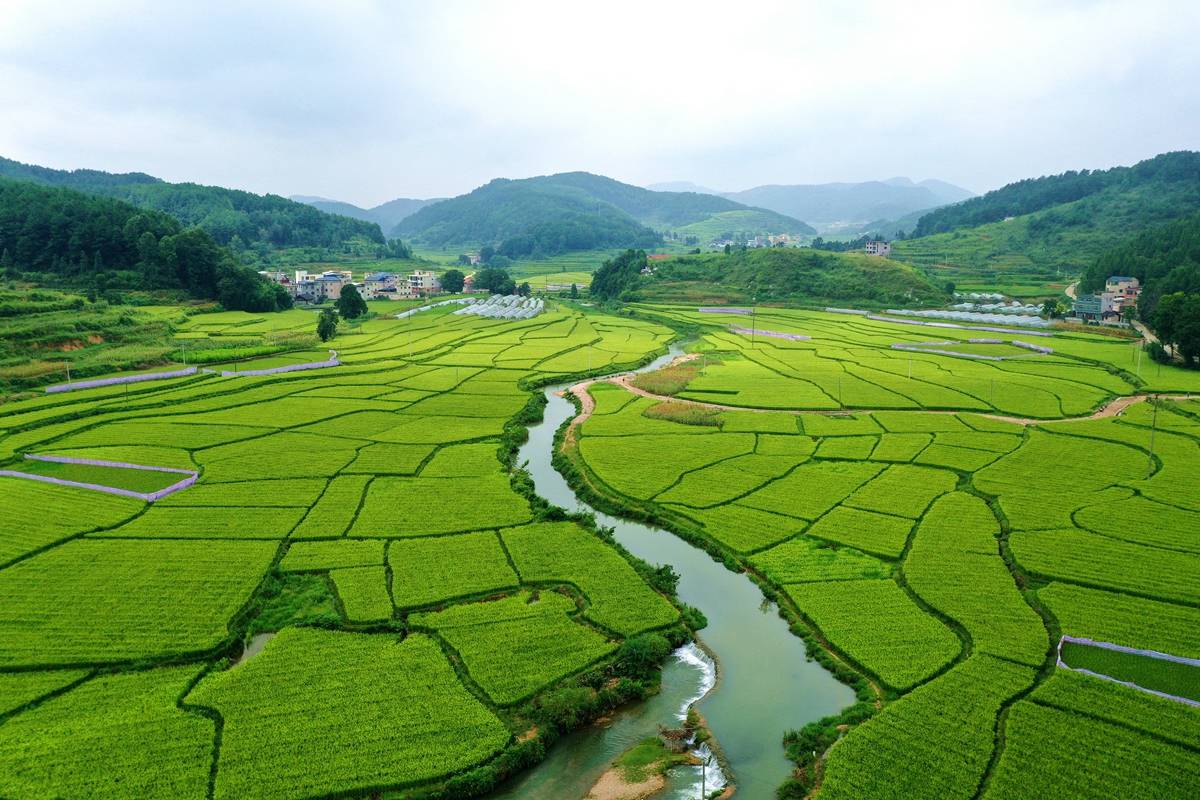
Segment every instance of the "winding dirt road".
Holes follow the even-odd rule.
[[[719,411],[747,411],[755,413],[783,413],[795,415],[819,414],[823,415],[870,414],[880,411],[907,413],[934,414],[978,413],[983,417],[1024,426],[1103,419],[1117,416],[1131,406],[1144,401],[1150,397],[1175,401],[1192,399],[1191,395],[1138,394],[1116,397],[1089,415],[1051,419],[1028,418],[986,413],[941,410],[867,409],[823,410],[779,409],[750,408],[691,400],[653,393],[632,385],[635,373],[624,373],[604,378],[589,380],[571,386],[568,391],[580,401],[581,411],[571,422],[566,434],[566,441],[574,444],[576,428],[590,417],[596,405],[587,389],[596,383],[611,383],[641,397]],[[699,354],[684,354],[673,360],[667,366],[673,366],[697,358]]]

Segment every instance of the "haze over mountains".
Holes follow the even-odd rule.
[[[304,203],[327,213],[340,215],[378,224],[385,233],[389,233],[402,220],[426,206],[436,203],[446,198],[417,199],[413,198],[398,198],[367,209],[348,203],[317,196],[303,195],[293,195],[288,198],[296,202]]]
[[[915,182],[905,176],[886,180],[852,183],[842,182],[821,184],[765,185],[735,192],[719,191],[685,181],[653,184],[647,187],[654,191],[690,191],[716,195],[748,205],[764,208],[806,221],[823,233],[850,233],[878,231],[890,234],[899,229],[910,230],[921,212],[974,197],[970,191],[941,180],[929,179]]]

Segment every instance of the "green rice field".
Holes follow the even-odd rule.
[[[590,520],[547,506],[512,459],[527,424],[541,417],[542,387],[625,371],[664,353],[682,326],[691,331],[688,366],[587,388],[594,410],[565,437],[561,469],[579,493],[672,531],[753,577],[817,660],[854,688],[860,702],[779,742],[798,767],[782,798],[1099,798],[1187,798],[1200,771],[1200,709],[1056,666],[1057,642],[1065,635],[1200,659],[1200,428],[1200,374],[1140,361],[1132,341],[1068,331],[1044,337],[903,325],[823,312],[761,307],[749,315],[703,314],[694,307],[635,304],[620,315],[555,306],[527,321],[455,316],[446,307],[399,320],[385,313],[343,330],[333,342],[341,367],[261,376],[201,372],[187,378],[12,399],[0,407],[0,469],[149,492],[179,476],[25,460],[32,453],[196,470],[197,483],[153,503],[74,486],[0,476],[0,796],[230,799],[247,797],[460,798],[483,796],[502,779],[543,759],[559,735],[655,688],[657,679],[628,672],[629,654],[649,642],[684,643],[697,620],[672,596],[669,581],[628,554]],[[182,324],[196,341],[310,331],[312,311],[197,314]],[[1064,649],[1070,665],[1195,692],[1194,674]],[[986,352],[983,336],[1030,341],[1054,351],[990,362],[891,346],[952,340],[967,352]],[[239,361],[241,370],[323,358],[325,349],[305,349]],[[1140,398],[1117,414],[1090,415],[1131,394]],[[566,262],[526,280],[585,272]]]
[[[1152,392],[1185,395],[1200,388],[1194,372],[1137,365],[1129,342],[1074,333],[1027,340],[1053,348],[1053,355],[987,363],[891,349],[891,344],[988,336],[971,330],[918,328],[829,313],[760,308],[752,315],[706,315],[693,308],[641,306],[644,315],[701,325],[693,368],[681,380],[640,376],[636,385],[672,395],[648,398],[607,382],[589,388],[597,409],[579,428],[569,455],[576,483],[650,518],[757,575],[798,626],[868,680],[880,709],[823,744],[832,746],[819,764],[810,750],[795,753],[802,786],[812,787],[814,768],[822,778],[817,798],[1107,797],[1105,771],[1119,771],[1123,797],[1186,797],[1200,763],[1200,709],[1055,666],[1058,636],[1066,634],[1193,658],[1200,652],[1200,431],[1195,400],[1140,401],[1119,414],[1081,420],[1119,396]],[[1193,698],[1200,668],[1065,644],[1063,661],[1154,689]],[[730,325],[811,336],[800,341],[738,333]],[[1152,770],[1124,766],[1132,753],[1152,753]]]

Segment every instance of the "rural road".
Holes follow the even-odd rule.
[[[652,393],[632,385],[633,374],[626,373],[618,375],[586,381],[571,386],[568,391],[580,400],[581,411],[571,422],[566,435],[567,441],[573,441],[576,428],[590,417],[595,407],[594,401],[587,390],[593,383],[606,382],[621,387],[634,394],[655,400],[689,405],[694,407],[723,411],[748,411],[758,413],[783,413],[796,415],[861,413],[870,414],[881,409],[810,410],[749,408],[690,400]],[[1051,423],[1093,420],[1115,417],[1131,406],[1144,401],[1152,396],[1161,399],[1179,401],[1192,399],[1191,395],[1136,394],[1116,397],[1090,415],[1052,419],[1025,418],[996,414],[981,413],[983,417],[1024,426]],[[914,409],[910,411],[885,409],[889,412],[933,414],[978,413],[937,410]],[[696,353],[677,357],[668,367],[696,358]]]

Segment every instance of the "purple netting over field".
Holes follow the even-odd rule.
[[[745,335],[754,335],[764,337],[782,339],[792,341],[802,341],[811,340],[810,336],[795,333],[750,329],[738,326],[733,326],[730,330],[734,333]]]
[[[1056,666],[1062,668],[1123,685],[1136,690],[1193,706],[1200,707],[1200,701],[1151,689],[1101,673],[1086,669],[1073,667],[1062,660],[1062,645],[1066,642],[1093,647],[1191,666],[1200,669],[1200,659],[1177,656],[1147,649],[1134,648],[1082,637],[1063,635],[1059,640],[1056,650]]]
[[[825,307],[823,311],[830,313],[846,314],[851,315],[866,316],[870,316],[870,312],[865,310],[831,307]]]
[[[751,309],[731,307],[701,307],[697,309],[699,313],[732,314],[744,315],[751,313]]]
[[[928,322],[919,320],[907,319],[870,314],[865,314],[868,319],[890,323],[949,329],[973,330],[1017,334],[1029,336],[1052,337],[1054,333],[989,326],[963,325],[944,322]]]
[[[55,393],[113,385],[134,383],[188,376],[197,373],[197,367],[193,366],[170,372],[140,374],[53,385],[45,387],[46,393]]]
[[[1010,356],[969,353],[946,349],[962,342],[948,341],[935,341],[931,342],[905,343],[895,343],[891,345],[891,349],[914,352],[939,354],[963,358],[983,360],[1001,361],[1013,358],[1024,358],[1024,356]],[[966,341],[975,344],[994,344],[999,345],[1007,343],[1042,354],[1049,354],[1053,352],[1051,348],[1013,340],[1007,342],[1001,339],[985,338],[971,338]]]
[[[890,348],[904,351],[931,354],[938,354],[956,357],[981,360],[1001,361],[1006,360],[1006,356],[967,353],[932,347],[926,345],[953,345],[955,342],[941,342],[939,343],[929,343],[907,344],[902,343],[892,344]]]
[[[154,492],[145,493],[99,484],[69,480],[11,470],[0,470],[0,476],[21,478],[70,487],[86,489],[153,502],[175,492],[193,485],[198,478],[198,473],[192,470],[164,467],[142,465],[106,460],[44,455],[25,454],[25,459],[39,461],[159,472],[186,475],[182,480]]]
[[[225,370],[220,373],[223,377],[236,376],[259,376],[339,366],[341,362],[338,360],[336,351],[330,351],[331,356],[329,360],[322,362],[313,362],[283,366],[279,367],[254,370],[236,371]]]
[[[1053,353],[1053,349],[1049,347],[1038,345],[1017,340],[1012,340],[1011,344],[1018,347],[1044,354],[1049,354]]]

